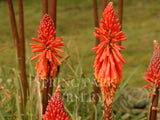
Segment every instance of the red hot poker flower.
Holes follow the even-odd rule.
[[[152,58],[150,64],[148,68],[148,71],[145,73],[146,77],[143,77],[151,86],[146,85],[142,88],[146,88],[146,87],[150,89],[152,89],[152,88],[155,84],[156,82],[156,87],[160,87],[160,47],[157,41],[155,39],[154,41],[154,50]]]
[[[95,72],[96,73],[94,73],[98,83],[105,85],[110,86],[111,83],[120,84],[120,78],[122,78],[123,77],[122,72],[122,62],[125,63],[125,62],[120,52],[121,49],[125,49],[125,48],[116,44],[117,43],[121,41],[126,40],[126,37],[125,37],[123,32],[121,30],[120,32],[121,26],[118,19],[116,19],[116,15],[113,9],[113,4],[114,3],[110,2],[103,12],[103,18],[101,19],[100,28],[95,28],[97,32],[93,34],[102,41],[100,43],[97,47],[93,48],[93,51],[95,51],[97,55],[96,56],[94,64]]]
[[[125,49],[125,48],[116,44],[116,43],[126,40],[126,38],[121,30],[121,26],[118,19],[116,19],[116,15],[113,9],[113,5],[111,1],[105,9],[102,16],[103,16],[100,23],[100,28],[95,28],[97,32],[93,34],[98,38],[101,40],[100,44],[92,50],[96,52],[96,56],[94,64],[95,72],[94,74],[97,81],[100,85],[102,93],[104,106],[104,120],[111,120],[112,118],[112,106],[116,90],[117,87],[120,83],[120,78],[122,78],[123,77],[122,72],[122,63],[126,63],[125,62],[120,52],[121,49]]]
[[[49,103],[47,107],[47,111],[46,109],[45,115],[43,115],[43,120],[72,120],[67,116],[67,112],[65,110],[63,103],[62,96],[61,98],[60,86],[58,86],[56,91],[52,97],[49,101]]]
[[[40,76],[42,80],[43,79],[47,77],[54,77],[55,75],[55,71],[57,70],[57,66],[56,64],[57,62],[60,66],[61,64],[57,57],[62,58],[62,56],[58,54],[58,52],[62,53],[65,51],[61,50],[62,46],[64,46],[64,42],[60,42],[62,38],[62,37],[55,39],[56,30],[55,30],[53,21],[52,20],[47,14],[45,14],[41,22],[39,27],[38,34],[39,39],[35,38],[32,38],[33,41],[40,43],[40,45],[31,43],[32,44],[30,44],[33,50],[31,51],[34,53],[40,52],[41,53],[37,55],[32,58],[31,57],[31,61],[35,60],[35,59],[39,58],[37,63],[36,66],[37,72]]]

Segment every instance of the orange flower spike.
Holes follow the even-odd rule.
[[[67,113],[64,107],[64,106],[60,90],[60,86],[58,86],[55,93],[54,94],[49,101],[49,103],[46,110],[45,115],[43,115],[43,120],[71,120],[67,115]]]
[[[121,49],[125,49],[124,47],[120,46],[117,45],[118,42],[126,40],[126,37],[125,37],[123,32],[121,31],[120,30],[121,26],[118,19],[116,19],[116,15],[113,9],[113,5],[111,1],[105,9],[102,16],[104,17],[101,19],[100,28],[95,28],[97,32],[93,34],[98,38],[101,40],[100,44],[96,47],[93,48],[93,51],[95,51],[97,55],[94,63],[95,73],[95,77],[96,77],[98,82],[101,82],[101,78],[105,79],[110,82],[110,83],[115,81],[118,84],[120,84],[120,78],[122,78],[123,77],[122,72],[122,63],[126,64],[120,52]],[[99,83],[102,84],[104,83]]]
[[[157,41],[155,40],[153,41],[154,45],[154,50],[152,58],[150,64],[148,68],[148,71],[145,73],[146,77],[143,77],[151,86],[146,85],[142,88],[147,88],[151,89],[154,85],[156,81],[156,87],[159,87],[160,85],[160,47]]]
[[[64,42],[61,42],[62,37],[55,39],[56,30],[55,29],[54,24],[51,18],[46,14],[45,13],[44,17],[43,17],[39,27],[38,34],[39,39],[35,38],[32,38],[32,40],[39,43],[41,45],[30,43],[32,44],[30,44],[33,50],[31,51],[35,53],[39,52],[41,54],[36,55],[35,57],[31,58],[31,62],[32,61],[38,58],[40,58],[39,59],[36,65],[37,72],[40,76],[42,80],[43,79],[47,77],[53,77],[55,76],[55,72],[57,69],[56,61],[60,66],[61,64],[57,57],[62,58],[62,56],[58,54],[58,52],[62,53],[65,51],[61,50],[62,46],[64,46]]]
[[[126,64],[125,63],[125,60],[123,59],[121,54],[120,51],[121,49],[125,49],[124,47],[117,45],[117,43],[122,41],[126,40],[126,37],[125,37],[123,32],[121,30],[120,32],[121,26],[118,19],[116,19],[116,15],[113,9],[113,5],[111,1],[105,9],[102,16],[103,16],[100,23],[100,28],[95,28],[96,30],[96,32],[94,32],[95,37],[96,37],[101,40],[100,41],[99,45],[93,48],[93,52],[94,50],[96,52],[96,56],[95,61],[93,67],[95,68],[95,72],[94,74],[96,79],[100,86],[102,94],[104,106],[105,107],[104,112],[104,120],[111,120],[112,118],[112,106],[115,94],[117,88],[120,83],[120,79],[123,78],[122,71],[122,67],[123,67],[122,63]]]

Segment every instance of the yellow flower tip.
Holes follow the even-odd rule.
[[[154,47],[155,46],[159,46],[159,42],[158,44],[157,40],[153,40]]]
[[[157,40],[155,40],[153,41],[154,47],[155,49],[159,49],[159,42],[158,44]]]
[[[155,40],[153,40],[153,43],[156,44],[158,42]]]
[[[56,90],[57,91],[61,91],[61,88],[59,84]]]

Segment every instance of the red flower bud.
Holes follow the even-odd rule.
[[[72,120],[67,116],[67,112],[65,110],[61,94],[60,90],[60,86],[58,86],[56,91],[49,101],[49,103],[46,110],[45,115],[43,115],[43,120]]]

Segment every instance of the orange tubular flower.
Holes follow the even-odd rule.
[[[110,2],[103,12],[103,18],[101,19],[100,28],[95,28],[97,32],[98,33],[94,33],[95,36],[101,40],[101,42],[97,47],[93,48],[97,55],[96,56],[94,65],[95,71],[95,77],[97,78],[97,82],[100,83],[107,84],[105,85],[110,86],[110,84],[114,82],[118,84],[120,83],[119,79],[123,77],[122,72],[122,62],[125,63],[125,62],[121,55],[120,51],[121,49],[125,49],[124,47],[116,45],[115,43],[117,43],[121,41],[126,40],[126,37],[122,35],[124,35],[124,34],[121,30],[120,32],[121,26],[118,19],[116,19],[116,15],[114,11],[113,10],[113,6],[112,2]]]
[[[62,46],[64,46],[64,42],[60,42],[62,38],[62,37],[55,39],[56,30],[55,30],[53,21],[52,20],[47,14],[45,14],[40,24],[40,26],[38,31],[38,35],[39,39],[35,38],[32,38],[32,40],[41,44],[41,45],[30,43],[32,44],[30,44],[33,50],[31,51],[34,53],[39,52],[41,53],[37,55],[32,58],[31,57],[31,61],[35,60],[35,59],[39,58],[37,63],[36,66],[37,72],[40,76],[42,80],[43,79],[47,77],[51,77],[49,78],[55,77],[55,72],[57,69],[56,61],[59,64],[57,65],[61,65],[61,63],[58,59],[57,57],[62,58],[62,56],[58,54],[58,52],[62,53],[65,51],[61,50]]]
[[[47,109],[45,113],[45,115],[43,115],[43,120],[72,120],[67,116],[67,112],[65,110],[61,94],[60,90],[60,86],[58,86],[56,91],[55,93],[49,101],[49,103],[47,107]]]
[[[102,16],[103,16],[100,23],[100,28],[95,28],[97,32],[93,34],[102,41],[100,43],[97,47],[93,48],[93,52],[94,50],[96,52],[96,56],[94,64],[95,72],[94,74],[97,81],[100,85],[103,97],[103,99],[104,103],[107,108],[110,115],[107,117],[111,116],[111,113],[112,105],[115,93],[117,87],[120,83],[120,78],[122,78],[123,77],[122,72],[122,63],[126,63],[125,62],[120,52],[121,49],[125,49],[125,48],[116,44],[116,43],[126,40],[126,38],[121,30],[121,26],[118,19],[116,19],[116,15],[113,9],[113,4],[111,1],[105,9]]]
[[[155,84],[156,84],[156,87],[160,87],[160,47],[157,41],[155,39],[154,41],[154,50],[152,58],[150,64],[148,68],[148,71],[145,73],[146,77],[142,77],[152,86],[146,85],[142,88],[147,88],[152,89]],[[151,94],[148,96],[151,97]]]

